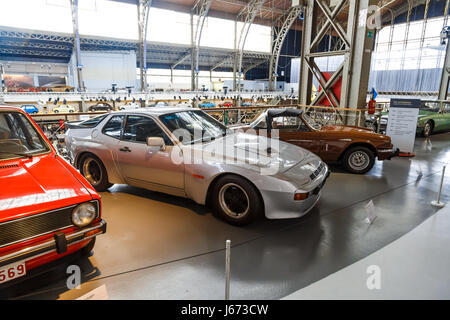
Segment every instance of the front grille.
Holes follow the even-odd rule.
[[[74,206],[71,206],[28,217],[13,220],[0,223],[0,247],[18,242],[45,234],[72,226],[71,215]]]
[[[325,166],[326,165],[322,162],[321,162],[318,168],[310,175],[310,179],[312,180],[316,180],[314,179],[318,177],[324,168]]]

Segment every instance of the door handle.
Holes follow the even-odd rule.
[[[131,151],[128,147],[124,147],[124,148],[119,149],[119,151],[124,152],[131,152]]]

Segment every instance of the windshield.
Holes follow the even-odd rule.
[[[266,118],[268,113],[264,112],[255,120],[250,124],[251,127],[257,129],[267,129]]]
[[[424,111],[433,112],[439,112],[440,110],[439,106],[436,106],[423,104],[420,106],[420,110]]]
[[[308,115],[304,113],[303,113],[302,117],[312,128],[316,130],[320,130],[322,127],[322,125]]]
[[[163,115],[159,117],[163,124],[179,139],[182,144],[193,144],[201,141],[203,142],[213,140],[227,134],[227,128],[203,112],[201,111],[182,111]]]
[[[5,112],[0,112],[0,160],[34,155],[49,151],[49,149],[41,135],[37,132],[35,128],[26,116],[18,112],[12,111]]]

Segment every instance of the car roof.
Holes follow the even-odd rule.
[[[6,105],[0,105],[0,111],[7,111],[5,110],[13,111],[17,111],[22,113],[26,113],[18,106]]]

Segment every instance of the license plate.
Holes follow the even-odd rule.
[[[0,284],[4,283],[17,278],[22,277],[26,275],[26,269],[25,262],[20,262],[18,263],[12,264],[2,267],[0,267]]]

